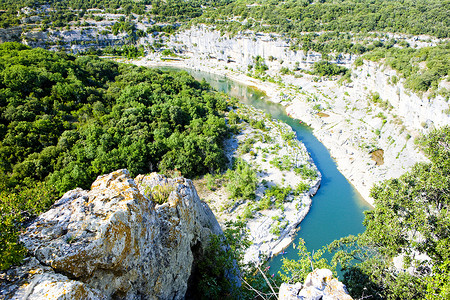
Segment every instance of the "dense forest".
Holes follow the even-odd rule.
[[[130,0],[95,0],[85,1],[75,0],[31,1],[19,2],[12,0],[1,0],[0,5],[2,12],[0,16],[0,26],[4,28],[20,24],[21,15],[16,14],[21,7],[39,7],[45,4],[51,6],[52,10],[41,14],[44,23],[52,23],[57,27],[63,27],[70,21],[76,21],[83,17],[88,9],[98,9],[108,13],[134,14],[144,16],[148,16],[159,22],[184,22],[190,20],[198,22],[225,26],[227,32],[234,32],[238,30],[249,29],[262,32],[277,32],[287,34],[291,37],[297,38],[305,32],[315,32],[328,31],[362,33],[374,31],[407,33],[416,35],[425,34],[442,38],[449,37],[449,19],[450,1],[446,0],[402,1],[378,0],[374,1],[348,0],[321,0],[317,1],[301,0],[278,1],[274,0],[193,0],[181,1],[169,0],[165,1],[153,0],[134,1]]]
[[[203,16],[202,20],[215,24],[230,23],[227,31],[233,31],[232,22],[227,21],[236,17],[241,17],[235,22],[247,29],[251,28],[256,31],[285,33],[292,37],[298,37],[303,32],[335,31],[344,32],[368,32],[373,31],[398,32],[412,34],[427,34],[442,38],[448,37],[450,1],[435,0],[417,1],[409,0],[397,1],[378,0],[374,1],[340,0],[342,1],[328,0],[313,1],[303,0],[278,1],[272,0],[246,1],[233,1],[216,9],[207,11]],[[246,18],[248,22],[239,22]]]
[[[47,194],[54,190],[52,199],[75,187],[89,188],[96,176],[126,167],[133,176],[154,171],[168,172],[176,171],[189,178],[224,168],[227,162],[223,152],[222,141],[229,133],[222,113],[227,109],[226,99],[210,90],[208,84],[198,82],[186,73],[175,74],[129,65],[122,65],[92,56],[75,57],[62,53],[55,53],[40,49],[30,49],[21,44],[13,43],[0,44],[0,208],[2,217],[10,220],[2,220],[1,228],[12,226],[28,209],[25,196],[30,188]],[[3,260],[8,258],[8,243],[2,233],[0,247],[1,267],[9,266]]]

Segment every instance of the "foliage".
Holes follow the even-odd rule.
[[[2,43],[0,47],[0,210],[0,267],[5,268],[20,261],[24,251],[17,241],[18,232],[24,222],[49,208],[57,196],[75,187],[88,188],[96,176],[126,167],[133,176],[158,170],[163,171],[180,170],[184,176],[191,177],[222,168],[226,161],[221,142],[228,134],[224,116],[227,101],[221,96],[209,91],[209,86],[196,81],[185,72],[173,73],[116,63],[90,56],[73,57],[64,53],[56,53],[38,49],[31,49],[18,43]],[[170,191],[163,188],[153,193],[157,202],[164,202]]]
[[[281,202],[285,201],[286,197],[291,193],[292,189],[291,187],[280,187],[276,185],[274,185],[267,189],[266,188],[265,195],[268,197],[273,197],[277,200],[281,201]]]
[[[278,220],[272,224],[270,231],[270,233],[276,235],[276,236],[280,236],[282,231],[286,228],[289,222],[287,221],[282,221]]]
[[[172,50],[168,49],[164,49],[161,53],[162,56],[168,56],[175,57],[177,56]]]
[[[206,185],[209,190],[214,191],[216,188],[216,180],[215,176],[209,173],[208,173],[206,174],[205,174],[204,178],[206,182]]]
[[[222,112],[227,108],[224,98],[208,91],[209,87],[196,81],[186,73],[176,74],[127,65],[121,65],[94,57],[86,56],[76,58],[62,53],[55,53],[37,49],[22,49],[24,45],[4,43],[0,47],[0,99],[1,123],[0,170],[7,174],[9,183],[13,185],[24,180],[48,181],[55,185],[59,193],[78,186],[85,188],[99,175],[121,168],[128,168],[132,175],[154,171],[179,170],[185,176],[191,177],[222,168],[226,159],[222,149],[222,140],[229,134]]]
[[[258,205],[258,209],[261,210],[269,209],[271,207],[272,203],[272,202],[270,197],[264,197],[259,201]]]
[[[19,244],[18,237],[19,233],[18,229],[22,228],[23,224],[40,213],[48,209],[55,199],[55,190],[50,186],[44,183],[33,183],[28,186],[23,186],[12,191],[7,191],[3,189],[0,193],[0,270],[6,269],[12,265],[20,262],[27,251]],[[3,181],[4,176],[0,176]]]
[[[124,45],[120,47],[111,47],[109,46],[102,50],[100,54],[103,55],[123,56],[129,59],[137,58],[139,57],[143,57],[145,53],[144,50],[143,46],[139,46],[139,47],[132,45]]]
[[[376,31],[409,33],[414,35],[427,34],[443,38],[449,36],[448,21],[448,1],[431,0],[419,1],[408,0],[404,1],[390,1],[386,0],[366,1],[347,0],[341,1],[326,0],[322,1],[276,1],[264,0],[254,1],[249,0],[245,1],[229,1],[225,4],[207,10],[199,20],[208,23],[220,25],[227,24],[227,31],[237,31],[251,28],[256,31],[277,32],[287,34],[293,37],[298,37],[303,32],[363,32]],[[239,17],[247,22],[232,22],[233,17]]]
[[[333,273],[336,273],[336,265],[330,265],[326,258],[322,257],[326,251],[325,247],[316,251],[312,253],[308,252],[303,239],[299,239],[299,243],[295,246],[298,250],[299,260],[283,258],[282,260],[283,264],[279,273],[283,282],[290,283],[295,283],[299,282],[303,283],[306,278],[308,274],[316,269],[326,268],[332,270]]]
[[[257,178],[255,170],[253,170],[251,166],[242,159],[238,159],[235,163],[233,170],[228,170],[225,175],[228,181],[226,185],[227,190],[231,198],[235,198],[236,199],[240,198],[245,199],[254,199],[255,195],[255,191],[257,184]]]
[[[328,76],[345,75],[348,70],[347,68],[333,64],[327,61],[320,61],[313,64],[314,73],[315,75],[324,76]]]
[[[236,285],[241,274],[240,267],[240,263],[242,260],[245,249],[249,247],[250,243],[247,237],[245,223],[241,222],[227,222],[223,235],[212,235],[208,245],[203,251],[201,258],[193,274],[192,284],[187,294],[196,299],[218,299],[221,297],[232,299],[237,299],[242,292]]]
[[[425,92],[430,89],[437,90],[440,79],[450,75],[450,43],[446,42],[434,47],[426,47],[418,49],[407,48],[403,49],[396,48],[382,49],[364,55],[363,58],[368,60],[377,61],[384,59],[385,64],[398,71],[405,80],[405,86],[415,92]]]
[[[155,203],[160,205],[167,202],[170,195],[173,190],[174,192],[174,186],[170,184],[166,183],[163,183],[165,184],[155,186],[148,191],[146,191],[146,194],[150,194],[151,196],[152,201],[156,202]]]
[[[254,58],[254,64],[253,68],[255,72],[256,76],[257,75],[264,73],[267,69],[268,71],[268,67],[265,63],[264,60],[265,59],[260,56],[259,55]]]
[[[282,156],[284,157],[274,157],[270,162],[270,164],[282,171],[287,171],[292,169],[293,164],[290,157],[287,155]]]
[[[301,182],[299,182],[296,187],[294,191],[296,195],[299,195],[308,191],[309,191],[310,187],[307,183]]]
[[[300,167],[294,168],[295,173],[301,175],[303,179],[309,179],[314,180],[316,177],[317,179],[317,172],[313,169],[310,168],[305,165],[301,165]]]

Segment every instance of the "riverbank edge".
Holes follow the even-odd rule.
[[[257,89],[263,92],[267,95],[269,101],[283,105],[286,111],[291,117],[302,120],[312,118],[306,111],[292,110],[296,103],[282,102],[280,95],[281,88],[276,83],[266,82],[262,82],[261,80],[250,77],[242,73],[221,68],[220,63],[216,63],[211,59],[209,62],[215,63],[215,68],[201,64],[194,59],[176,60],[177,61],[150,60],[147,56],[142,59],[136,60],[124,60],[123,62],[131,63],[136,65],[148,67],[170,67],[195,70],[213,74],[226,77],[232,80]],[[342,156],[337,157],[332,155],[331,150],[331,145],[333,145],[333,135],[326,136],[322,136],[317,133],[322,129],[318,122],[311,122],[306,125],[311,127],[314,135],[327,149],[335,160],[339,171],[344,175],[348,181],[359,193],[365,202],[374,207],[373,199],[369,196],[371,187],[365,187],[363,183],[365,179],[358,177],[350,181],[350,171],[347,167],[347,162],[340,159]],[[301,103],[298,99],[297,102]]]
[[[201,199],[209,205],[222,227],[229,221],[235,221],[240,220],[245,222],[251,244],[245,251],[243,262],[261,264],[265,259],[270,259],[282,252],[295,240],[300,224],[311,210],[312,198],[317,192],[322,182],[322,175],[313,161],[305,145],[299,140],[291,127],[280,120],[269,118],[265,112],[245,103],[239,103],[231,109],[240,116],[259,122],[264,121],[264,129],[256,128],[248,123],[248,120],[240,123],[240,131],[225,141],[225,147],[226,155],[229,160],[240,159],[244,161],[256,170],[258,182],[255,192],[255,199],[234,199],[227,196],[228,192],[225,185],[220,184],[218,188],[211,189],[206,187],[204,179],[194,180],[194,184]],[[286,187],[292,190],[282,201],[281,208],[277,202],[281,200],[273,196],[271,207],[261,209],[260,205],[266,196],[266,191],[272,186]],[[315,171],[316,176],[312,178],[305,178],[291,169],[282,169],[271,162],[282,158],[287,157],[293,168],[305,166]],[[248,140],[256,138],[265,135],[264,140],[257,140],[251,148],[242,152],[242,146]],[[309,189],[296,195],[295,191],[299,183],[308,184]],[[292,140],[284,140],[283,136],[292,135]],[[248,208],[251,212],[251,218],[245,215]],[[275,228],[279,230],[278,234],[274,232]]]

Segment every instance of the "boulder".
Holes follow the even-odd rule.
[[[93,183],[90,191],[78,189],[67,192],[50,210],[40,216],[28,227],[21,237],[21,241],[29,251],[30,257],[23,266],[4,272],[0,292],[0,297],[16,299],[143,299],[180,299],[184,297],[194,261],[207,244],[211,234],[222,234],[220,227],[209,207],[199,199],[191,180],[181,178],[171,179],[155,173],[146,176],[140,175],[134,181],[126,170],[119,170],[110,174],[101,176]]]
[[[279,295],[279,300],[351,300],[352,298],[348,293],[343,283],[332,277],[332,272],[327,269],[316,269],[307,276],[303,285],[301,283],[291,284],[284,283],[280,286]]]

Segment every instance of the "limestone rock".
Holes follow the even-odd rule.
[[[352,298],[348,293],[344,285],[336,279],[332,277],[332,272],[327,269],[317,269],[308,275],[304,284],[299,283],[293,284],[289,284],[283,283],[280,288],[279,293],[279,300],[317,300],[321,299],[326,300],[351,300]]]
[[[68,192],[47,212],[41,215],[28,227],[21,240],[32,256],[31,262],[21,267],[21,270],[10,270],[10,279],[0,287],[12,299],[22,299],[24,295],[30,299],[52,298],[59,299],[141,299],[142,295],[146,299],[181,299],[185,295],[195,255],[205,247],[211,233],[222,234],[220,226],[208,206],[199,199],[191,181],[183,178],[170,179],[156,173],[146,176],[140,175],[134,181],[126,170],[120,170],[110,174],[101,176],[93,183],[90,192],[79,189]]]

